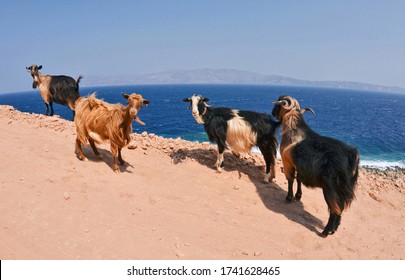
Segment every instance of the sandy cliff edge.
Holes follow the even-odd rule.
[[[168,139],[145,133],[132,135],[136,149],[123,149],[123,157],[127,162],[118,175],[114,173],[108,144],[100,145],[102,159],[95,158],[87,145],[84,150],[89,159],[86,163],[78,160],[74,152],[75,128],[73,123],[59,118],[20,112],[9,106],[0,106],[0,198],[0,259],[405,259],[405,179],[404,170],[381,171],[361,169],[355,200],[350,209],[343,214],[341,226],[335,234],[323,240],[317,235],[326,223],[328,212],[320,189],[304,188],[301,202],[286,203],[287,183],[280,170],[281,160],[277,161],[277,177],[271,185],[263,183],[264,162],[260,154],[250,153],[238,159],[229,152],[225,153],[225,168],[221,174],[211,168],[216,158],[216,147],[207,143],[194,143],[179,139]]]

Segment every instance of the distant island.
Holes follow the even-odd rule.
[[[118,76],[102,75],[86,75],[82,82],[82,86],[101,86],[112,85],[135,84],[245,84],[268,85],[293,86],[301,86],[348,89],[381,92],[405,93],[405,88],[378,85],[365,83],[344,81],[311,81],[276,75],[268,75],[247,71],[224,69],[197,69],[195,70],[170,70],[162,72],[138,75],[122,75]]]

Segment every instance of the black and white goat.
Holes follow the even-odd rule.
[[[292,184],[295,176],[299,185],[296,196],[297,200],[301,198],[301,191],[300,184],[301,182],[308,187],[318,187],[322,188],[325,200],[328,206],[330,214],[328,222],[325,228],[321,234],[322,237],[326,237],[336,231],[340,224],[342,212],[349,207],[355,196],[355,188],[358,176],[358,171],[359,155],[357,149],[335,139],[321,136],[312,130],[306,123],[302,115],[302,111],[298,102],[295,98],[288,96],[281,96],[275,103],[272,113],[281,123],[282,126],[280,150],[284,168],[284,173],[288,181],[288,189],[287,200],[292,202],[293,194]]]
[[[253,146],[258,146],[263,156],[266,163],[266,173],[264,181],[268,182],[275,178],[275,162],[278,143],[275,135],[280,123],[276,121],[268,114],[242,110],[236,110],[228,108],[212,107],[205,103],[210,99],[204,98],[200,95],[193,95],[192,97],[183,99],[184,102],[189,102],[192,109],[192,114],[198,124],[203,124],[210,140],[218,145],[218,156],[214,167],[220,172],[223,165],[223,155],[225,148],[229,147],[232,151],[232,153],[238,156],[242,153],[249,152]]]

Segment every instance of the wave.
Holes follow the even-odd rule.
[[[393,161],[387,160],[372,159],[368,159],[366,160],[360,160],[359,166],[362,167],[366,168],[383,170],[392,169],[405,169],[405,160],[397,160],[399,161],[391,160]],[[260,150],[256,147],[252,148],[252,152],[259,153],[260,153]],[[277,158],[281,158],[279,151],[277,151]]]
[[[362,167],[376,169],[382,170],[391,169],[405,169],[405,161],[396,161],[378,160],[360,160],[360,164],[358,164]]]

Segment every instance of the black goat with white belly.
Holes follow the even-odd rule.
[[[253,146],[258,146],[263,156],[266,163],[266,173],[264,181],[268,182],[275,178],[275,162],[278,143],[276,136],[276,131],[280,124],[268,114],[242,110],[236,110],[228,108],[219,107],[217,108],[207,105],[208,98],[204,98],[200,95],[193,95],[192,97],[183,99],[184,102],[190,102],[190,108],[192,108],[192,114],[198,124],[203,124],[210,140],[218,145],[218,156],[214,167],[220,172],[223,165],[223,155],[225,148],[229,147],[235,155],[239,156],[242,153],[249,152]]]

